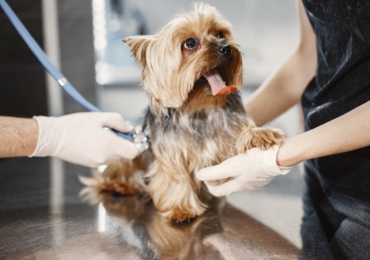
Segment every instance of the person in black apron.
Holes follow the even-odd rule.
[[[304,161],[306,189],[304,200],[305,213],[302,226],[303,250],[301,258],[305,258],[305,252],[322,248],[309,233],[323,229],[334,259],[370,259],[370,94],[370,4],[369,0],[333,1],[301,0],[299,4],[301,31],[301,42],[297,49],[276,72],[263,83],[246,104],[247,109],[257,125],[261,126],[272,120],[297,103],[301,102],[305,123],[305,132],[297,136],[287,139],[276,153],[255,148],[242,155],[231,158],[220,165],[203,169],[196,173],[197,178],[205,182],[211,193],[217,196],[227,195],[233,192],[247,191],[261,187],[271,181],[275,176],[286,173],[284,166],[291,166]],[[212,181],[230,178],[221,184]],[[313,225],[311,219],[319,219],[319,224]]]

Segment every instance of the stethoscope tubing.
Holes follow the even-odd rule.
[[[53,77],[67,94],[89,112],[102,112],[102,110],[92,104],[85,99],[72,85],[57,68],[53,64],[45,53],[30,34],[18,17],[13,11],[10,7],[5,0],[0,0],[0,5],[17,31],[40,62],[48,73]],[[129,133],[123,133],[112,130],[118,135],[128,140],[132,141],[132,135]]]

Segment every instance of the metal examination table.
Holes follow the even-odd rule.
[[[331,259],[330,250],[315,216],[307,215],[302,223],[303,208],[301,195],[303,191],[303,181],[297,167],[287,176],[278,178],[261,190],[248,193],[234,194],[216,204],[203,216],[196,219],[191,225],[177,226],[158,215],[150,200],[143,196],[103,198],[99,204],[92,206],[82,200],[78,193],[83,188],[78,179],[78,175],[89,176],[89,169],[62,163],[58,160],[45,158],[0,159],[0,259]]]

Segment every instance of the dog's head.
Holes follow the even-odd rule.
[[[241,87],[243,74],[242,67],[242,59],[237,45],[234,41],[231,30],[231,25],[212,5],[202,4],[195,4],[194,11],[180,15],[170,22],[156,35],[129,37],[123,40],[130,48],[133,55],[143,68],[143,85],[147,92],[162,106],[170,108],[180,108],[189,101],[195,92],[209,99],[216,99],[221,95],[226,95],[233,92]]]

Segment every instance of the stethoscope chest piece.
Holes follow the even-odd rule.
[[[145,151],[149,148],[150,143],[149,136],[149,132],[146,128],[145,131],[145,133],[140,126],[136,126],[132,133],[132,140],[136,147],[141,153]]]

